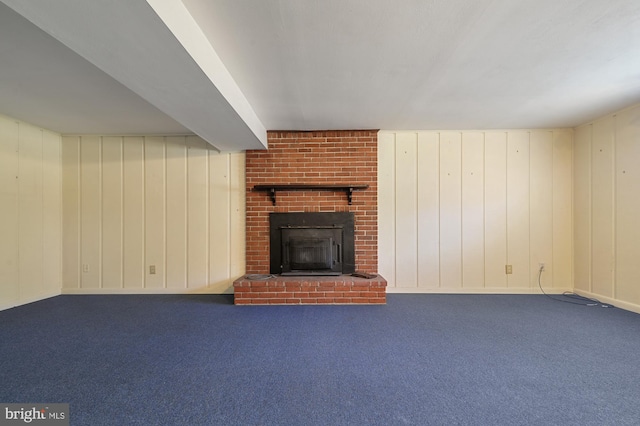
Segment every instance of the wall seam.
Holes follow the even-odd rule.
[[[589,196],[589,220],[588,218],[589,230],[588,265],[589,266],[588,279],[589,280],[588,284],[589,292],[593,294],[593,231],[593,170],[593,125],[589,124],[589,188],[588,192]]]
[[[442,217],[441,210],[442,212],[441,193],[441,175],[442,171],[441,144],[442,143],[441,132],[437,132],[438,143],[437,141],[438,169],[437,177],[438,181],[437,183],[438,197],[438,288],[442,288],[442,255],[441,251],[442,235]]]
[[[528,265],[527,264],[528,287],[532,288],[533,286],[531,282],[532,271],[531,256],[532,251],[531,246],[531,209],[532,211],[531,194],[532,193],[531,186],[532,177],[531,168],[531,148],[532,136],[531,138],[532,131],[527,132],[528,139],[527,143],[528,167],[528,184],[527,186],[529,190],[528,205],[528,209],[527,209],[529,218],[528,222],[529,238],[528,236],[529,242]]]
[[[505,269],[509,262],[509,178],[509,133],[505,131],[505,200],[505,257],[506,255],[505,264]],[[509,277],[505,270],[506,280],[506,287],[508,290],[510,282]]]
[[[103,216],[104,196],[103,161],[103,151],[104,147],[103,138],[102,136],[97,140],[99,141],[98,160],[99,167],[98,168],[98,178],[99,182],[98,186],[99,190],[98,198],[99,202],[99,206],[98,210],[99,214],[99,233],[98,256],[99,261],[97,266],[98,268],[98,288],[103,290],[104,286],[103,274],[104,270],[103,265],[103,256],[104,252],[103,247],[104,241]]]
[[[554,265],[553,261],[555,253],[555,245],[556,237],[554,231],[556,222],[556,218],[554,213],[556,205],[555,200],[555,183],[556,181],[555,176],[555,165],[556,153],[555,149],[556,133],[552,131],[551,134],[551,262],[547,262],[551,267],[550,276],[551,274],[551,288],[555,287],[554,272]],[[549,272],[546,264],[545,266],[545,272]]]
[[[415,269],[416,277],[415,287],[418,288],[420,280],[420,248],[419,241],[420,229],[419,210],[418,210],[415,218],[416,240],[415,238],[416,261]],[[416,209],[419,205],[419,195],[420,191],[419,184],[419,161],[418,163],[419,155],[419,137],[417,132],[415,132],[415,160],[416,180],[415,199]]]
[[[145,135],[142,139],[142,196],[143,200],[142,205],[143,229],[142,236],[143,241],[142,248],[142,259],[143,263],[142,265],[143,269],[142,274],[143,279],[142,282],[142,288],[144,289],[148,288],[147,285],[147,227],[146,219],[147,220],[146,214],[147,206],[147,167],[147,138]]]
[[[39,165],[41,173],[40,185],[41,187],[41,207],[42,205],[41,214],[41,218],[40,218],[42,230],[41,251],[41,259],[42,267],[40,280],[41,280],[38,291],[42,291],[42,287],[45,287],[44,283],[45,281],[45,267],[44,263],[45,251],[45,213],[44,215],[45,207],[45,192],[44,188],[45,174],[45,170],[44,163],[45,165],[44,152],[44,133],[43,129],[39,129],[40,131],[40,165]]]
[[[227,204],[229,207],[229,213],[227,216],[227,228],[228,232],[227,237],[227,252],[230,260],[226,263],[227,267],[226,274],[227,278],[231,278],[232,271],[231,270],[232,257],[234,254],[233,238],[231,238],[232,234],[232,224],[233,210],[231,193],[232,189],[231,179],[232,173],[232,167],[231,154],[226,154],[226,161],[227,165],[226,170]]]
[[[78,150],[77,148],[78,156],[78,209],[79,209],[78,218],[80,222],[78,228],[78,254],[79,258],[78,267],[79,271],[78,272],[79,279],[78,286],[80,289],[84,287],[84,278],[83,233],[84,235],[83,218],[84,211],[83,206],[83,196],[82,191],[83,187],[82,158],[82,138],[80,135],[77,139]]]
[[[211,186],[211,182],[210,153],[209,149],[205,148],[206,159],[205,163],[206,173],[206,220],[205,222],[206,226],[206,275],[206,287],[211,287],[211,265],[210,261],[211,225],[211,217],[210,212],[211,208],[210,203],[211,199],[210,194]]]
[[[120,212],[121,222],[120,226],[121,234],[120,243],[121,271],[120,288],[123,289],[125,281],[125,230],[125,195],[124,193],[126,185],[125,178],[126,176],[124,172],[125,168],[124,149],[124,137],[119,137],[120,153],[120,173],[121,177],[120,182]]]
[[[460,186],[459,190],[460,208],[460,256],[459,262],[460,270],[460,289],[464,288],[464,218],[465,218],[463,190],[465,177],[464,172],[464,150],[463,133],[459,131],[460,141],[460,158],[459,162],[460,176]]]
[[[162,139],[163,143],[163,175],[162,173],[163,181],[163,237],[162,258],[163,262],[162,271],[162,288],[168,288],[167,275],[167,251],[168,229],[167,219],[168,213],[168,200],[167,196],[168,192],[167,165],[167,137],[164,135]]]
[[[483,270],[482,277],[482,288],[486,288],[486,220],[486,132],[482,132],[482,201],[483,199],[482,207],[483,220],[482,224],[483,252],[482,266]]]
[[[576,143],[575,130],[571,128],[571,171],[570,175],[571,183],[570,181],[571,195],[571,221],[570,244],[571,255],[570,259],[571,263],[570,268],[571,289],[575,292],[575,155]]]
[[[190,243],[189,232],[190,225],[189,218],[190,209],[189,202],[190,199],[189,194],[190,184],[189,180],[190,176],[190,163],[189,159],[190,153],[190,140],[186,135],[184,139],[185,147],[185,170],[186,174],[185,179],[185,248],[186,255],[185,260],[185,288],[189,289],[189,260],[190,256],[189,243]]]
[[[614,114],[612,118],[612,186],[613,184],[612,193],[612,257],[613,255],[611,273],[611,294],[613,299],[617,301],[617,272],[618,268],[617,247],[617,210],[618,189],[617,174],[617,127],[618,123],[617,114]]]
[[[16,255],[17,269],[17,278],[16,301],[18,304],[22,299],[22,295],[23,291],[21,283],[22,283],[22,277],[20,265],[21,259],[20,240],[21,242],[21,205],[20,201],[21,197],[21,183],[22,161],[21,157],[22,123],[16,121],[17,127],[17,139],[16,143],[17,147],[17,174],[16,197],[17,219],[17,236],[16,240],[17,246]]]

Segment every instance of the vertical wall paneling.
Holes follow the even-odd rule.
[[[230,204],[231,194],[229,190],[230,168],[230,156],[209,152],[209,171],[210,175],[209,190],[209,223],[210,241],[230,241],[230,222],[232,213]],[[219,290],[228,288],[228,278],[230,274],[231,254],[230,247],[219,244],[211,247],[209,255],[209,266],[210,274],[209,285]]]
[[[640,157],[640,103],[628,108],[599,118],[576,129],[575,134],[573,165],[574,178],[573,201],[574,230],[573,261],[574,287],[576,292],[640,313],[640,261],[640,245],[640,224],[638,220],[640,184],[640,175],[637,164]]]
[[[124,233],[123,238],[123,257],[124,279],[123,285],[125,289],[140,289],[144,288],[145,270],[145,258],[144,254],[145,242],[145,188],[144,137],[125,137],[123,149],[123,171],[124,193],[123,220]]]
[[[101,138],[96,136],[87,136],[82,138],[80,150],[81,156],[81,242],[82,246],[81,259],[82,267],[81,288],[101,288],[101,243],[102,239],[101,218],[101,203],[102,199],[101,184]]]
[[[485,203],[484,208],[485,212],[485,285],[490,288],[507,288],[507,276],[504,271],[507,263],[507,195],[506,191],[507,185],[507,132],[486,132],[485,137]]]
[[[439,195],[439,182],[440,174],[439,170],[440,158],[439,146],[440,142],[440,136],[438,132],[419,132],[418,137],[418,189],[417,209],[418,213],[418,286],[425,288],[438,288],[440,284],[440,218]]]
[[[396,134],[395,169],[397,173],[396,178],[395,199],[396,213],[395,232],[396,262],[396,287],[416,287],[418,266],[417,259],[417,159],[417,134],[408,132]]]
[[[80,136],[63,138],[64,186],[62,201],[65,210],[64,227],[69,230],[64,239],[65,279],[69,279],[62,290],[66,293],[164,293],[197,292],[216,293],[233,292],[233,280],[245,273],[245,202],[244,153],[216,153],[200,138],[193,136]],[[79,275],[83,284],[78,285]]]
[[[592,275],[592,292],[609,297],[613,297],[613,273],[614,261],[613,228],[614,224],[613,207],[613,178],[614,172],[613,168],[614,116],[593,123],[592,148],[592,207],[592,253],[591,257]]]
[[[19,174],[19,123],[14,120],[0,116],[0,234],[2,238],[0,242],[0,308],[12,306],[19,300],[19,267],[18,263],[19,255],[19,208],[18,204],[19,192],[18,180]]]
[[[395,278],[396,272],[395,267],[395,210],[395,133],[387,132],[380,132],[378,136],[378,217],[380,226],[378,228],[378,256],[379,272],[388,281],[388,288],[395,287]],[[392,252],[393,256],[389,255]]]
[[[462,219],[461,174],[461,132],[440,132],[440,271],[441,287],[450,289],[462,287],[462,228],[461,223]]]
[[[81,287],[80,226],[80,137],[74,136],[65,136],[62,140],[62,168],[63,196],[62,200],[63,210],[63,288],[77,289]]]
[[[28,125],[20,125],[19,134],[19,222],[19,293],[21,298],[26,294],[38,294],[42,287],[44,270],[43,269],[43,173],[42,130]]]
[[[121,137],[102,137],[102,144],[102,224],[102,282],[103,288],[122,288],[123,284],[123,228],[122,224],[123,192],[123,146]]]
[[[185,137],[167,137],[166,142],[166,262],[166,280],[168,288],[183,289],[187,287],[187,151]]]
[[[484,134],[480,132],[467,132],[462,134],[462,282],[464,288],[484,287],[485,264],[484,241]]]
[[[229,185],[228,190],[230,194],[229,198],[230,220],[230,232],[228,236],[228,241],[220,242],[229,247],[230,253],[230,263],[228,285],[226,292],[232,292],[233,288],[233,280],[244,274],[246,270],[246,239],[244,235],[246,227],[246,201],[245,190],[246,186],[245,173],[245,153],[230,153],[229,156]],[[213,248],[218,242],[212,240],[211,247]]]
[[[574,222],[574,287],[591,293],[591,205],[591,161],[592,145],[591,141],[592,131],[592,124],[576,128],[574,150],[574,191],[574,209],[575,213]]]
[[[208,224],[208,192],[207,188],[208,182],[208,152],[204,141],[196,137],[187,137],[188,159],[188,242],[187,250],[188,256],[188,288],[198,288],[208,285],[208,263],[209,259],[208,250],[209,239]]]
[[[508,287],[519,288],[530,287],[532,281],[530,272],[533,269],[530,264],[530,184],[529,132],[520,131],[508,133],[507,152],[507,254],[508,264],[512,265],[513,274],[507,277]]]
[[[615,126],[616,143],[615,150],[616,161],[615,178],[616,195],[615,200],[615,245],[616,262],[615,278],[616,282],[615,297],[640,306],[640,243],[640,227],[638,223],[638,214],[640,210],[640,171],[638,165],[640,157],[640,107],[621,112],[616,115]]]
[[[165,266],[165,198],[166,194],[165,183],[165,143],[163,137],[146,137],[144,147],[145,163],[145,208],[145,288],[164,288]],[[151,272],[151,267],[155,268],[155,273]]]
[[[553,206],[554,197],[553,178],[554,155],[553,144],[553,131],[535,131],[530,133],[530,208],[529,212],[530,220],[530,256],[531,274],[530,281],[534,287],[538,285],[538,277],[543,288],[554,282],[553,271]],[[540,276],[539,272],[539,263],[545,263],[545,269]]]
[[[0,115],[0,310],[61,294],[63,268],[62,261],[62,196],[61,139],[60,135],[5,116]]]
[[[379,257],[380,273],[391,282],[394,274],[397,282],[387,288],[393,292],[427,292],[486,293],[505,292],[538,294],[537,275],[539,262],[547,265],[542,281],[548,291],[556,293],[572,289],[572,242],[573,130],[505,130],[501,131],[429,131],[407,132],[382,131],[379,135],[379,238],[380,244]],[[506,274],[505,265],[512,265],[512,274]],[[412,268],[417,261],[417,276]]]
[[[553,220],[553,246],[552,269],[550,274],[553,278],[553,285],[557,287],[569,288],[573,286],[573,259],[572,255],[573,245],[573,205],[572,201],[573,187],[572,183],[573,169],[573,134],[569,131],[554,132],[553,141],[553,184],[552,188],[553,208],[552,214]]]
[[[42,215],[43,227],[43,245],[42,250],[44,275],[43,280],[44,290],[50,293],[60,293],[62,286],[62,185],[61,162],[61,139],[60,135],[44,130],[42,134],[43,176],[43,211]]]

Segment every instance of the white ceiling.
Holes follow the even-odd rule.
[[[263,147],[265,129],[482,129],[571,127],[640,101],[640,0],[345,0],[141,0],[88,2],[84,0],[1,0],[21,15],[0,4],[0,112],[64,133],[179,133],[191,130],[222,150]]]
[[[147,133],[159,134],[168,133],[189,133],[189,130],[158,110],[118,82],[58,41],[43,32],[6,6],[0,3],[0,112],[54,131],[65,133],[109,133],[115,130],[124,134]]]

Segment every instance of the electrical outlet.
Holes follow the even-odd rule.
[[[156,274],[156,266],[154,265],[150,265],[149,269],[149,273],[152,274]]]
[[[545,263],[541,263],[543,262],[539,263],[539,269],[540,271],[544,271],[545,269]]]
[[[512,265],[505,265],[505,272],[506,274],[510,274],[514,273],[512,271]]]
[[[82,268],[83,273],[88,273],[89,271],[89,266],[88,264],[84,264],[83,263]]]

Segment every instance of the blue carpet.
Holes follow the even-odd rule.
[[[52,402],[70,403],[71,425],[594,425],[640,425],[640,316],[620,309],[578,306],[529,295],[391,295],[386,306],[233,306],[230,296],[187,295],[61,296],[0,312],[0,402]]]

